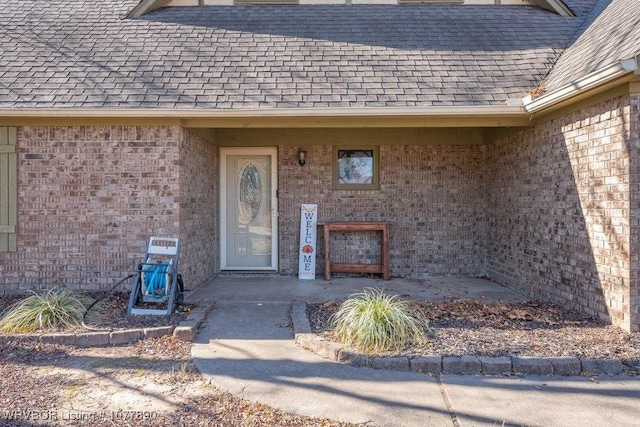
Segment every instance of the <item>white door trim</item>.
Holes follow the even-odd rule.
[[[220,147],[220,154],[220,252],[220,269],[229,271],[233,270],[240,271],[244,270],[277,271],[278,267],[278,212],[277,185],[278,181],[277,172],[277,147]],[[236,267],[227,265],[227,184],[226,180],[227,168],[227,156],[231,155],[267,155],[271,156],[271,228],[272,232],[271,247],[271,265],[267,267],[262,266],[258,267]]]

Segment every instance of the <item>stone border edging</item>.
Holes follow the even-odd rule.
[[[355,366],[379,369],[410,371],[438,376],[442,374],[469,375],[487,374],[494,375],[528,374],[539,375],[576,376],[590,374],[620,374],[632,368],[623,364],[620,359],[600,359],[565,357],[548,358],[540,357],[515,357],[461,356],[457,357],[441,356],[369,356],[343,346],[312,333],[306,310],[306,302],[293,302],[291,309],[292,322],[295,342],[302,347],[330,360]]]
[[[18,334],[0,335],[0,343],[5,344],[14,340],[23,340],[38,341],[48,344],[73,345],[77,347],[102,347],[112,345],[121,345],[132,344],[150,338],[157,338],[168,335],[172,335],[177,338],[184,341],[193,341],[200,326],[214,307],[214,301],[204,300],[190,311],[186,319],[176,326],[167,326],[144,328],[140,328],[112,331],[100,331],[79,333],[39,334]]]

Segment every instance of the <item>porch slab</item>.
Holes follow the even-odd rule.
[[[210,280],[199,288],[186,295],[187,302],[196,302],[204,300],[256,302],[281,302],[302,301],[310,303],[335,300],[343,300],[355,293],[361,292],[366,288],[377,288],[391,294],[396,294],[416,299],[437,300],[452,298],[475,298],[487,301],[521,302],[529,299],[523,294],[488,280],[477,278],[445,277],[433,277],[418,279],[404,279],[394,278],[387,280],[356,277],[342,277],[326,280],[319,278],[312,280],[301,280],[294,276],[260,275],[248,275],[222,276]]]

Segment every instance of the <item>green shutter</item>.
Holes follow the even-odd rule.
[[[0,252],[17,251],[17,127],[0,127]]]

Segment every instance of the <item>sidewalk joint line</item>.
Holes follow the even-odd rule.
[[[461,427],[459,421],[458,421],[456,412],[446,390],[441,380],[441,376],[437,374],[436,379],[441,395],[448,410],[454,427]]]

